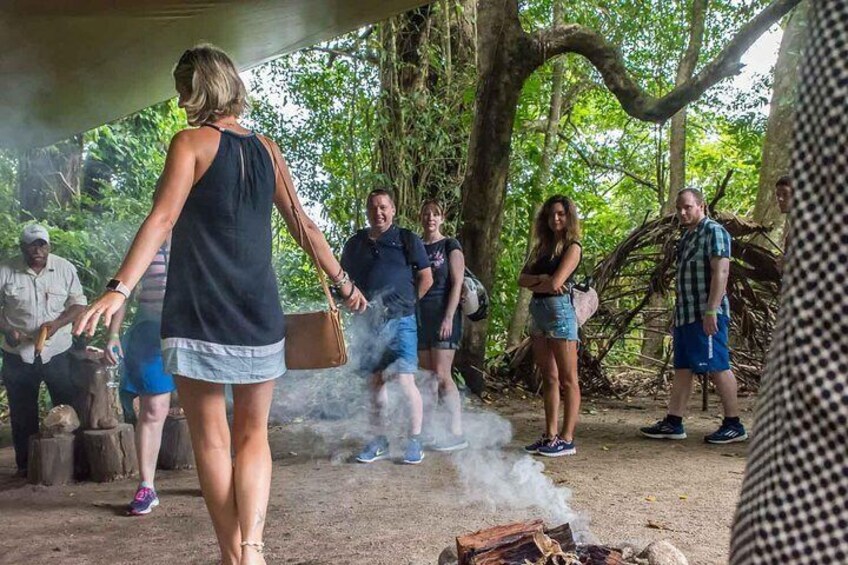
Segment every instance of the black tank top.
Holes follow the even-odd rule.
[[[211,125],[221,132],[220,143],[212,163],[191,190],[173,232],[167,287],[163,308],[162,336],[195,339],[219,344],[259,346],[277,343],[284,338],[284,324],[275,275],[271,262],[272,240],[271,217],[276,180],[273,163],[267,149],[254,133],[240,134]]]

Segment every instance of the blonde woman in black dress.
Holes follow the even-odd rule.
[[[363,310],[367,302],[344,273],[318,228],[307,218],[298,200],[291,200],[284,185],[293,183],[277,145],[238,124],[245,105],[246,91],[234,64],[225,53],[207,44],[185,51],[173,72],[180,103],[194,128],[179,132],[172,141],[151,212],[142,225],[122,265],[103,296],[91,305],[75,326],[75,331],[93,334],[101,317],[107,325],[143,274],[169,232],[173,230],[170,266],[162,316],[163,357],[166,371],[173,374],[189,424],[201,487],[217,536],[224,565],[264,563],[262,540],[270,488],[271,456],[266,430],[275,379],[284,373],[285,330],[271,258],[271,210],[275,205],[291,232],[296,233],[295,211],[301,216],[317,262],[335,284],[350,309]],[[223,385],[232,383],[234,403],[232,433],[227,423]]]

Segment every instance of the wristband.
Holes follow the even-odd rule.
[[[350,293],[346,296],[342,295],[341,291],[341,287],[337,288],[337,291],[342,300],[347,300],[353,295],[356,290],[356,285],[351,283],[351,288]]]
[[[351,281],[348,273],[342,270],[341,278],[337,281],[332,282],[332,286],[337,289],[340,290],[343,286]]]
[[[120,339],[120,334],[116,332],[114,333],[110,333],[109,335],[109,339],[113,339],[118,340]]]
[[[717,316],[718,314],[718,309],[708,309],[705,311],[705,315],[712,316]]]
[[[122,295],[129,300],[131,292],[129,288],[121,281],[117,279],[111,279],[106,286],[106,291],[116,292]]]

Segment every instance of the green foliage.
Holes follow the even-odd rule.
[[[404,21],[399,17],[265,64],[248,75],[252,101],[247,123],[278,141],[293,174],[298,193],[336,251],[352,232],[365,224],[364,197],[372,188],[388,184],[406,191],[400,217],[407,226],[416,227],[418,199],[435,194],[449,204],[449,231],[455,232],[473,106],[476,68],[458,59],[455,35],[448,36],[443,21],[456,22],[461,15],[457,3],[433,4],[432,27],[420,50],[422,64],[415,69],[399,55],[391,39]],[[668,127],[639,122],[627,116],[588,63],[577,56],[565,58],[565,103],[550,183],[540,188],[537,181],[547,113],[551,94],[551,62],[528,79],[519,101],[496,282],[492,291],[489,354],[501,351],[517,297],[517,276],[525,258],[533,210],[548,196],[559,192],[575,198],[583,220],[585,265],[591,268],[647,217],[657,215],[667,182]],[[186,124],[173,99],[85,134],[85,176],[82,193],[70,204],[48,210],[41,220],[51,226],[55,251],[77,264],[87,294],[94,298],[116,268],[149,206],[170,138]],[[728,170],[736,170],[722,208],[745,216],[755,200],[765,118],[760,110],[769,93],[768,79],[760,78],[744,92],[731,91],[725,84],[710,92],[689,109],[687,171],[688,183],[704,187],[709,195]],[[659,96],[673,87],[677,66],[687,42],[689,2],[634,2],[630,0],[589,0],[563,4],[565,21],[590,26],[620,48],[639,84]],[[323,300],[312,266],[275,214],[275,266],[285,309],[298,310]],[[766,1],[717,0],[710,3],[699,68],[716,55],[734,31]],[[17,194],[17,154],[0,151],[0,247],[6,255],[16,253],[21,222]],[[526,30],[537,30],[551,24],[551,0],[521,1],[521,19]],[[400,80],[417,73],[424,78],[413,87]],[[446,60],[448,44],[453,48],[451,63]]]

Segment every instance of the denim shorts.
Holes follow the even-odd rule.
[[[529,308],[531,317],[530,330],[531,335],[544,337],[552,339],[560,339],[570,341],[579,341],[576,313],[569,294],[554,296],[532,297]]]
[[[372,317],[366,315],[359,318],[356,330],[358,334],[357,349],[355,353],[359,358],[359,367],[362,372],[369,373],[382,372],[387,375],[392,374],[415,374],[418,369],[417,338],[417,325],[415,314],[403,317],[377,321]]]
[[[709,336],[704,332],[702,319],[692,323],[674,327],[674,369],[687,369],[697,374],[705,374],[725,371],[730,369],[730,359],[728,341],[728,335],[729,319],[725,316],[719,315],[717,321],[718,331],[714,336]]]

